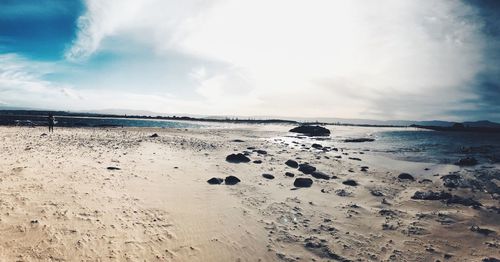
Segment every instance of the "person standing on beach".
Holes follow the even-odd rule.
[[[53,132],[54,125],[55,123],[55,119],[53,115],[53,114],[50,113],[48,117],[48,122],[49,132]]]

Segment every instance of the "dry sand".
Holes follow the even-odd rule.
[[[90,129],[56,129],[54,134],[42,135],[47,130],[40,128],[0,127],[0,261],[322,261],[479,261],[488,257],[500,258],[500,219],[498,195],[466,189],[454,190],[450,193],[471,197],[484,205],[477,209],[462,205],[411,199],[415,191],[443,190],[442,180],[431,171],[416,180],[429,179],[431,182],[403,181],[396,178],[401,171],[370,166],[367,172],[359,171],[366,161],[351,160],[337,151],[326,152],[275,139],[287,135],[288,126],[242,126],[228,128],[192,129],[146,129],[142,128]],[[311,177],[283,164],[288,159],[311,163],[321,171],[338,178],[327,180],[313,179],[313,187],[294,189],[294,179],[283,174],[288,171],[302,177]],[[231,163],[224,161],[228,154],[249,151],[248,147],[265,150],[267,154],[250,153],[249,157],[262,163]],[[242,181],[236,185],[209,185],[206,181],[212,177],[224,177],[235,174]],[[474,225],[494,231],[486,235],[470,229]],[[360,185],[351,187],[341,183],[347,179],[355,179]],[[264,172],[275,176],[271,181],[261,176]],[[379,191],[384,196],[374,196],[372,192]],[[150,138],[156,132],[160,137]],[[108,170],[115,166],[120,170]]]

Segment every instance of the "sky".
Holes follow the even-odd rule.
[[[176,114],[343,118],[428,120],[437,119],[453,121],[484,120],[500,121],[500,1],[450,0],[432,1],[410,0],[196,0],[0,0],[0,107],[20,107],[77,111],[92,111],[112,109],[144,110],[167,114]]]

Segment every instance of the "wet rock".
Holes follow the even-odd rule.
[[[331,131],[326,128],[320,126],[308,125],[303,125],[289,130],[289,132],[299,133],[303,134],[307,136],[329,136]]]
[[[293,177],[296,175],[293,173],[289,172],[285,172],[285,176],[289,177]]]
[[[242,181],[238,178],[234,176],[227,176],[225,179],[225,184],[228,185],[234,185]]]
[[[311,175],[315,178],[320,179],[329,180],[330,178],[330,176],[322,172],[318,171],[313,171]]]
[[[376,140],[372,138],[354,138],[352,139],[348,139],[344,140],[344,142],[349,143],[353,143],[368,142],[372,142]]]
[[[476,225],[472,225],[470,229],[473,233],[474,232],[487,236],[491,234],[495,234],[496,232],[492,230],[485,228],[480,228],[480,227]]]
[[[343,180],[342,184],[350,186],[357,186],[359,185],[355,180],[349,179],[344,181]]]
[[[308,178],[296,178],[294,182],[294,186],[297,187],[311,187],[311,186],[313,183],[312,179]]]
[[[121,168],[117,167],[116,167],[111,166],[106,168],[109,170],[121,170]]]
[[[443,191],[439,192],[428,191],[426,192],[418,191],[414,193],[414,195],[410,198],[418,200],[444,200],[449,199],[453,196],[451,194]]]
[[[413,176],[407,173],[401,173],[398,177],[398,179],[403,180],[409,180],[413,181],[415,180]]]
[[[241,153],[237,153],[239,154],[231,154],[226,157],[226,161],[232,163],[247,163],[251,161],[248,157]]]
[[[214,177],[212,178],[208,180],[207,179],[207,183],[211,184],[212,185],[221,184],[224,180],[225,179]]]
[[[267,179],[274,179],[275,177],[273,175],[269,174],[262,174],[263,177]]]
[[[462,166],[473,166],[478,164],[478,160],[473,157],[468,157],[458,160],[455,164],[455,165]]]
[[[316,168],[315,167],[308,164],[300,164],[298,170],[305,174],[312,174],[315,170],[316,172]]]
[[[152,138],[156,138],[160,136],[156,133],[153,134],[149,137]]]
[[[299,166],[299,165],[296,161],[289,159],[291,160],[288,160],[284,163],[288,166],[292,168],[298,168]]]
[[[315,143],[310,146],[316,149],[321,149],[323,146],[319,144]]]

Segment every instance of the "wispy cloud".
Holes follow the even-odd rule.
[[[80,28],[77,39],[65,55],[71,60],[83,60],[97,52],[104,46],[103,42],[121,35],[153,49],[159,56],[177,52],[225,63],[226,67],[208,76],[200,77],[192,88],[209,102],[218,101],[220,113],[234,105],[232,112],[243,114],[271,114],[314,116],[375,117],[379,118],[443,116],[444,112],[457,109],[462,101],[475,95],[468,86],[483,68],[484,45],[476,10],[460,1],[423,2],[419,1],[384,1],[383,3],[362,1],[212,1],[184,1],[180,4],[172,1],[104,1],[86,0],[88,11],[80,20]],[[247,98],[248,109],[230,101],[240,101],[238,95]],[[425,112],[421,116],[415,112]]]

